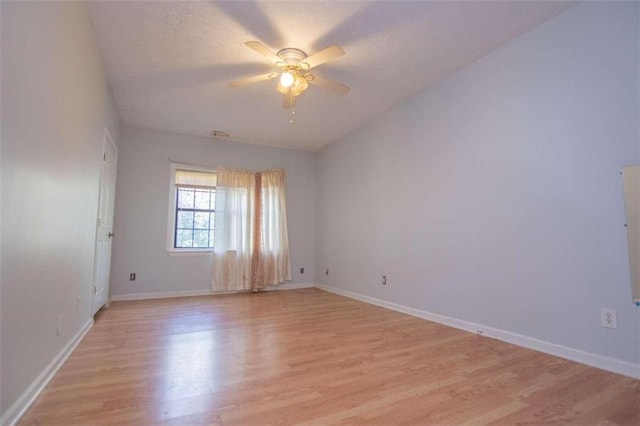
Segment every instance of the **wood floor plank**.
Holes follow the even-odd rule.
[[[639,381],[377,307],[315,289],[116,303],[98,314],[94,326],[20,422],[24,425],[166,425],[367,424],[508,425],[515,424],[640,425],[640,394]]]

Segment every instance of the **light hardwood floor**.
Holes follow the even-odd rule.
[[[380,425],[407,424],[459,425],[464,424],[640,424],[639,382],[635,380],[370,305],[315,289],[263,293],[115,303],[98,314],[95,325],[23,419],[21,424],[60,425],[203,425],[329,424],[344,423]]]

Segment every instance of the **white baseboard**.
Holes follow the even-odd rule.
[[[210,289],[199,289],[197,290],[188,290],[165,292],[138,293],[115,295],[111,295],[111,299],[113,302],[120,301],[147,300],[155,299],[174,298],[182,297],[201,296],[211,295],[212,293]]]
[[[0,424],[7,426],[14,426],[25,413],[33,403],[73,351],[92,327],[94,322],[91,317],[76,334],[62,349],[15,402],[2,416],[0,420]]]
[[[473,333],[478,334],[523,347],[552,355],[608,371],[634,378],[640,380],[640,365],[572,348],[504,330],[498,329],[467,321],[449,317],[371,297],[329,286],[316,284],[316,288],[371,304],[403,313]]]
[[[199,289],[197,290],[188,290],[165,292],[139,293],[115,295],[110,296],[111,301],[123,301],[146,300],[183,297],[204,296],[219,294],[237,293],[238,292],[220,293],[215,293],[208,289]],[[314,287],[314,283],[286,283],[278,285],[266,287],[265,291],[289,290]]]
[[[292,290],[297,289],[311,288],[315,287],[315,284],[311,283],[284,283],[279,285],[267,286],[266,291]]]

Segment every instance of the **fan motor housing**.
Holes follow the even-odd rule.
[[[290,65],[294,66],[307,57],[307,54],[303,51],[299,49],[293,48],[284,48],[277,52],[277,56],[281,58],[286,65]]]

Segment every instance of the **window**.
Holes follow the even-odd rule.
[[[177,195],[175,226],[174,248],[213,248],[213,233],[215,197],[215,189],[192,188],[186,187],[176,187]]]
[[[176,253],[181,252],[196,252],[211,251],[214,244],[214,222],[216,191],[216,174],[211,170],[178,164],[172,164],[171,171],[171,178],[168,235],[168,251]]]

